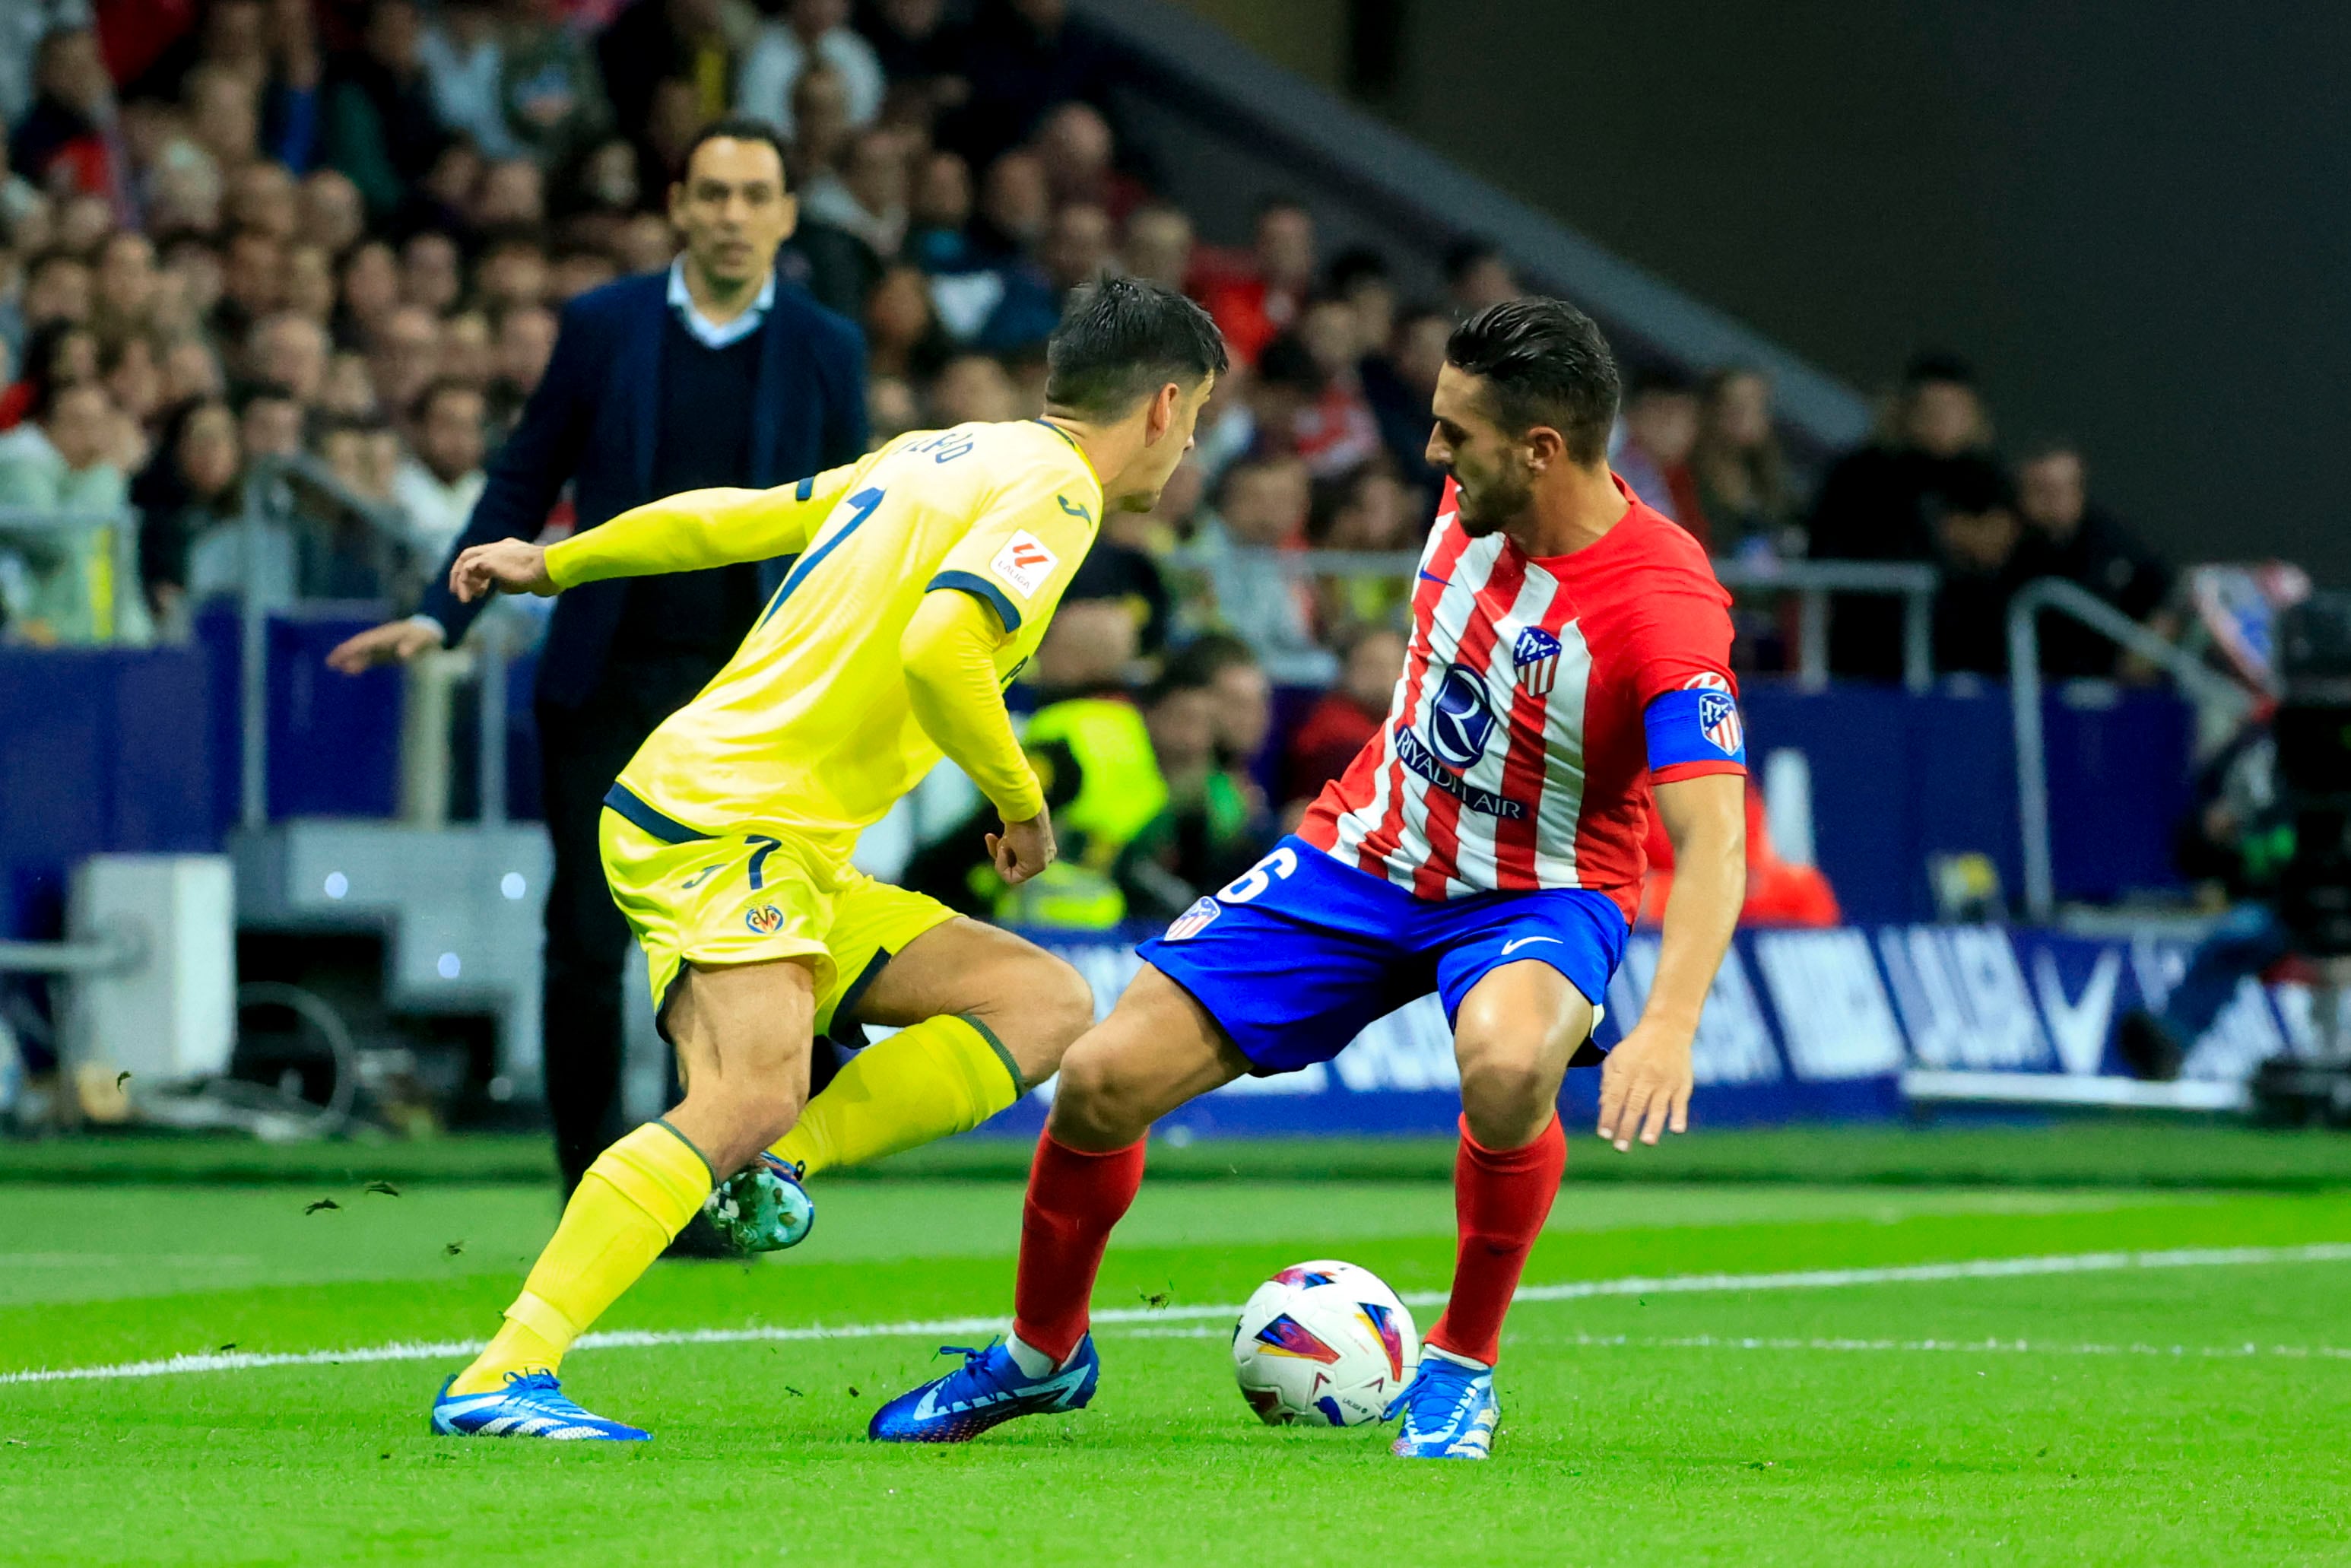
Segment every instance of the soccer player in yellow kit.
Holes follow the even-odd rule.
[[[555,1375],[565,1350],[638,1278],[715,1189],[763,1157],[817,1166],[865,1159],[975,1125],[1047,1074],[1092,1018],[1092,997],[1076,973],[1041,950],[852,869],[853,842],[945,755],[963,768],[1003,818],[988,847],[1008,883],[1033,877],[1055,854],[1042,793],[1016,739],[1000,694],[1033,649],[1108,508],[1147,510],[1190,444],[1198,412],[1227,360],[1217,329],[1190,300],[1149,283],[1112,278],[1080,292],[1050,343],[1045,418],[907,434],[852,465],[771,491],[696,491],[643,507],[549,549],[508,540],[467,550],[453,566],[452,587],[465,600],[493,590],[549,593],[587,581],[798,555],[779,591],[726,667],[644,744],[607,796],[601,840],[608,883],[649,956],[660,1021],[678,1054],[684,1102],[608,1148],[590,1168],[494,1340],[435,1401],[434,1428],[445,1434],[634,1439],[645,1432],[586,1412],[562,1395]],[[845,1012],[857,1021],[910,1026],[854,1059],[803,1113],[812,1037]]]

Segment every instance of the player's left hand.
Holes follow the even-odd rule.
[[[1017,886],[1041,873],[1056,857],[1057,848],[1048,812],[1023,821],[1005,822],[1002,834],[986,834],[986,844],[998,873],[1008,886]]]
[[[451,568],[450,590],[461,602],[469,603],[494,591],[549,596],[559,591],[547,573],[544,548],[522,539],[506,539],[470,548],[461,553]]]
[[[1619,1152],[1628,1152],[1636,1134],[1642,1144],[1656,1145],[1663,1130],[1679,1134],[1687,1130],[1688,1103],[1694,1082],[1689,1034],[1644,1019],[1604,1058],[1597,1126],[1598,1136],[1612,1141]]]

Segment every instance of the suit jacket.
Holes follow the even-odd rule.
[[[418,608],[442,623],[452,644],[461,640],[481,606],[461,604],[447,589],[448,568],[464,549],[502,538],[536,537],[566,482],[573,481],[577,528],[584,530],[651,499],[667,304],[667,272],[629,277],[580,296],[565,308],[549,363],[512,434],[488,465],[485,491]],[[761,350],[749,471],[737,481],[748,487],[772,487],[858,458],[867,440],[863,340],[856,327],[780,279],[759,331]],[[538,667],[538,695],[559,707],[584,703],[601,677],[628,588],[625,580],[583,585],[559,597]],[[781,575],[771,562],[765,570],[770,592]]]

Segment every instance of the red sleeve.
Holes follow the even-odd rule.
[[[1732,629],[1728,612],[1729,596],[1708,575],[1652,585],[1640,598],[1628,641],[1629,674],[1635,706],[1646,716],[1652,704],[1672,693],[1717,691],[1736,698],[1738,689],[1729,661]],[[1744,761],[1727,756],[1700,758],[1681,758],[1649,771],[1652,785],[1711,774],[1745,774]],[[1733,706],[1725,722],[1736,732],[1741,722]]]

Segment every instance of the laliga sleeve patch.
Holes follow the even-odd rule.
[[[1652,701],[1644,713],[1649,767],[1653,772],[1690,764],[1733,762],[1744,766],[1746,759],[1742,722],[1734,697],[1727,691],[1710,685],[1666,693]]]
[[[1033,597],[1058,565],[1058,556],[1029,530],[1017,530],[990,562],[990,572],[1026,599]]]

